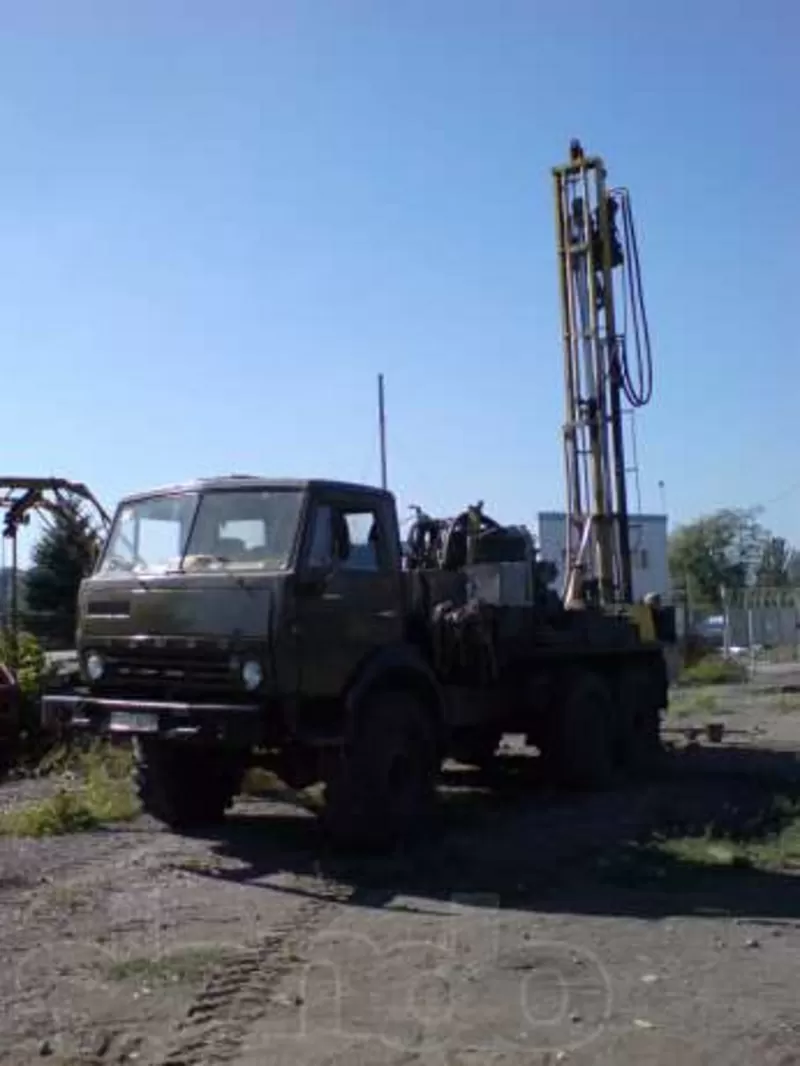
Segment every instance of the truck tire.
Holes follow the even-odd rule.
[[[584,670],[578,670],[564,678],[567,686],[562,700],[553,707],[547,729],[542,752],[549,774],[560,785],[581,790],[604,789],[615,782],[613,730],[614,710],[609,687],[600,675]]]
[[[439,763],[434,729],[427,708],[414,691],[388,690],[369,695],[359,711],[352,735],[327,775],[323,823],[332,840],[339,846],[374,849],[385,849],[409,844],[429,828],[435,806],[435,789]]]
[[[236,795],[244,771],[238,762],[228,754],[217,750],[149,737],[137,737],[134,741],[136,791],[144,811],[172,829],[184,831],[220,821]]]
[[[618,696],[620,711],[620,731],[619,744],[620,764],[625,773],[633,779],[645,779],[657,773],[664,757],[660,734],[660,710],[657,697],[658,690],[647,670],[641,666],[634,666],[623,670],[618,687]]]

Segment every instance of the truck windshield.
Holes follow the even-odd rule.
[[[121,506],[114,520],[98,570],[104,576],[207,570],[279,570],[288,566],[299,525],[302,493],[296,490],[246,489],[163,495],[129,501]]]

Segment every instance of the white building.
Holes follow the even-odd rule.
[[[634,601],[641,600],[647,593],[658,593],[665,602],[669,602],[671,594],[667,557],[667,519],[666,515],[646,514],[630,515],[629,523]],[[566,552],[566,515],[562,512],[540,512],[538,516],[538,545],[541,558],[554,564],[559,570],[555,585],[559,590],[563,587]]]

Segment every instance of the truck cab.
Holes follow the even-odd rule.
[[[424,661],[405,640],[407,617],[401,546],[394,497],[382,489],[329,480],[281,480],[234,475],[132,495],[119,503],[95,570],[83,583],[79,592],[77,646],[83,682],[75,690],[43,696],[44,724],[104,734],[126,734],[134,738],[144,807],[171,825],[219,815],[235,794],[236,784],[256,753],[273,752],[282,777],[299,786],[326,775],[325,760],[337,762],[365,702],[375,697],[376,682],[405,676],[434,705],[437,685]]]
[[[404,641],[404,609],[400,541],[393,495],[379,489],[333,481],[291,481],[231,476],[131,496],[120,502],[94,573],[83,582],[79,595],[77,646],[84,684],[80,692],[45,697],[45,710],[55,716],[71,713],[73,724],[115,732],[190,730],[234,734],[237,728],[255,738],[276,733],[283,702],[337,700],[371,654]]]

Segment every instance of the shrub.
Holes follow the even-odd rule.
[[[24,697],[35,699],[40,693],[46,671],[45,654],[38,640],[31,633],[19,632],[17,639],[17,647],[18,651],[16,677]],[[10,665],[13,659],[12,636],[7,630],[0,634],[0,661]]]
[[[100,741],[95,743],[88,751],[71,751],[63,749],[47,757],[50,770],[75,774],[76,782],[72,788],[61,787],[53,796],[0,814],[0,834],[16,836],[45,836],[86,831],[104,823],[130,820],[138,814],[139,808],[131,783],[132,755],[131,750]]]
[[[0,833],[12,836],[39,837],[78,832],[94,828],[99,824],[82,795],[78,792],[71,792],[65,789],[59,789],[58,793],[48,799],[5,812],[0,815]]]

